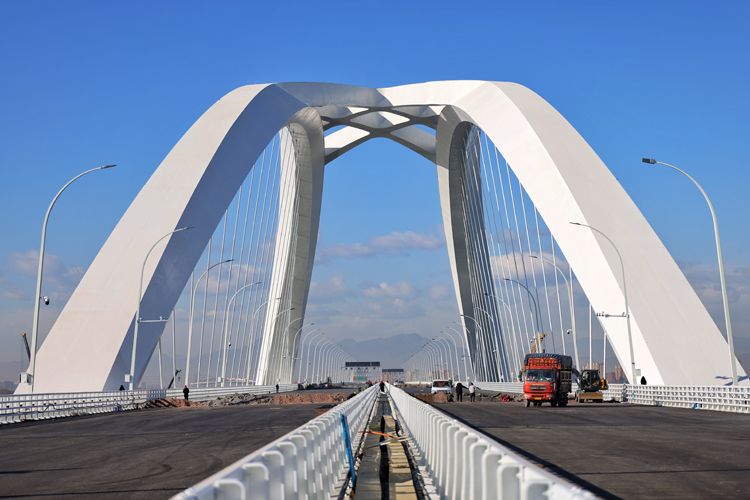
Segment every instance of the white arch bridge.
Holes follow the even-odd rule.
[[[163,160],[109,236],[39,349],[33,376],[35,392],[116,390],[130,373],[137,314],[140,310],[133,377],[137,383],[169,326],[152,320],[170,315],[183,294],[192,298],[190,312],[189,384],[291,382],[298,352],[316,246],[326,164],[372,138],[389,138],[435,163],[446,240],[464,338],[475,372],[490,380],[511,380],[534,334],[544,330],[547,350],[565,351],[566,342],[567,300],[560,301],[561,279],[568,278],[580,288],[600,318],[608,340],[629,379],[637,372],[655,384],[723,384],[731,378],[728,345],[691,286],[642,214],[591,147],[555,109],[531,90],[515,83],[449,80],[377,89],[332,84],[294,83],[243,86],[225,95],[199,118]]]

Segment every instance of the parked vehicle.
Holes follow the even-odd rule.
[[[568,402],[568,394],[571,390],[572,358],[566,355],[543,353],[531,353],[526,355],[524,360],[523,381],[524,398],[527,407],[531,405],[540,406],[544,402],[548,402],[553,406],[566,406]]]
[[[443,393],[452,394],[452,385],[450,380],[433,380],[431,387],[431,394]]]
[[[584,369],[577,375],[579,388],[576,394],[576,402],[592,402],[601,403],[603,400],[602,390],[606,390],[608,387],[607,381],[601,377],[598,369]]]

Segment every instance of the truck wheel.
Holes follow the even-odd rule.
[[[530,405],[530,401],[528,400],[525,401],[525,406],[528,408]]]
[[[559,403],[560,406],[563,407],[567,406],[568,402],[567,398],[562,400]]]
[[[551,400],[551,405],[552,407],[556,407],[558,403],[557,400],[553,400],[555,399]]]

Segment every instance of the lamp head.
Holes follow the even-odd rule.
[[[648,164],[655,164],[658,162],[653,158],[648,158],[644,157],[643,159],[642,157],[642,162]]]
[[[107,164],[109,165],[104,165],[98,168],[101,170],[113,168],[117,165],[115,164]]]

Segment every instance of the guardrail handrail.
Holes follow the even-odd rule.
[[[593,494],[557,476],[546,471],[488,437],[431,406],[411,396],[402,390],[389,385],[389,396],[402,427],[409,433],[426,469],[432,477],[432,484],[440,498],[503,499],[582,499],[597,498]]]
[[[157,389],[150,390],[56,393],[6,395],[0,396],[0,424],[15,423],[32,420],[41,420],[81,415],[114,412],[142,408],[147,402],[170,397],[183,397],[181,389],[166,390]],[[266,394],[275,392],[275,386],[248,386],[238,387],[191,389],[190,399],[196,401],[211,399],[232,394]],[[279,387],[279,392],[288,392],[296,389],[296,385],[284,384]]]
[[[608,390],[602,391],[605,400],[624,402],[632,404],[686,408],[750,414],[750,385],[727,386],[709,385],[701,386],[609,384]],[[476,382],[477,387],[482,390],[515,394],[523,394],[523,383],[481,382]],[[577,388],[574,383],[573,391]]]
[[[261,500],[287,498],[329,498],[336,488],[344,484],[348,473],[341,420],[342,413],[347,417],[353,450],[357,448],[362,438],[362,433],[374,405],[378,387],[373,386],[272,442],[179,494],[173,498],[181,500],[245,499],[249,498]]]

